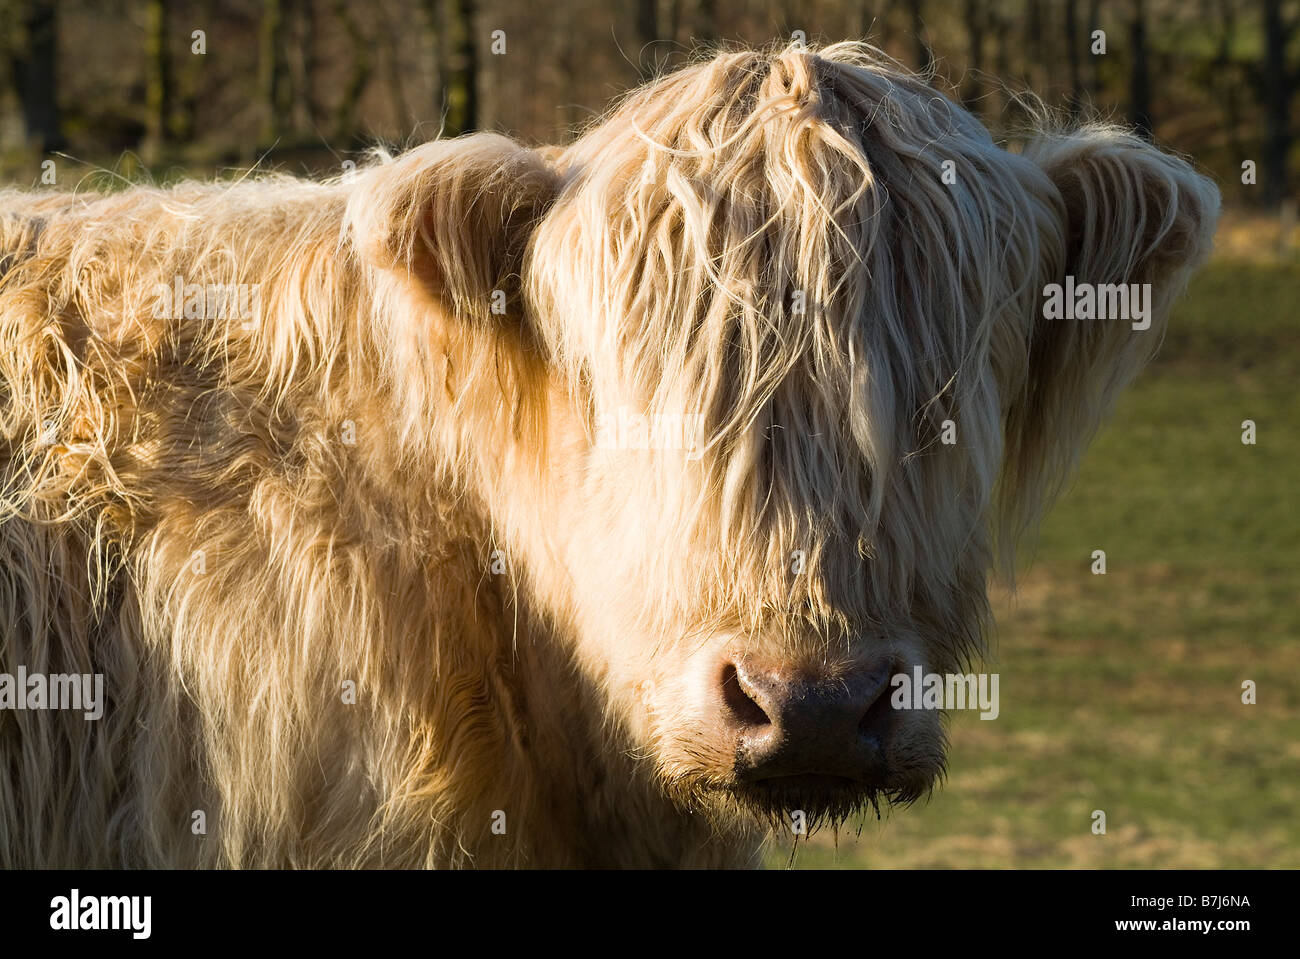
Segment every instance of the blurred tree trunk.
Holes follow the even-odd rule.
[[[1131,0],[1131,16],[1129,26],[1130,66],[1129,87],[1129,119],[1139,134],[1148,139],[1152,136],[1150,69],[1150,52],[1147,40],[1147,19],[1146,0]]]
[[[58,103],[57,68],[57,27],[56,4],[53,0],[26,0],[17,10],[21,39],[15,43],[15,53],[11,64],[14,87],[20,101],[26,140],[31,147],[43,153],[59,150],[65,146]]]
[[[313,0],[294,0],[295,14],[294,42],[288,45],[288,74],[290,87],[294,94],[292,105],[292,124],[296,130],[309,130],[317,128],[320,122],[320,106],[316,93],[315,79],[318,71],[316,10]]]
[[[477,70],[477,55],[474,0],[449,0],[448,37],[452,54],[447,77],[447,113],[445,127],[448,136],[457,136],[475,130],[478,121]]]
[[[1066,75],[1064,44],[1064,27],[1057,24],[1056,15],[1060,7],[1059,0],[1028,0],[1025,44],[1030,52],[1027,56],[1028,69],[1026,75],[1031,89],[1045,101],[1064,100],[1068,81]]]
[[[1241,138],[1242,124],[1237,70],[1233,60],[1233,50],[1237,37],[1237,13],[1235,9],[1235,0],[1204,0],[1203,16],[1207,22],[1218,20],[1219,35],[1212,71],[1212,85],[1222,100],[1225,113],[1227,136],[1234,161],[1238,164],[1246,157],[1246,148]]]
[[[681,38],[680,34],[681,28],[681,0],[668,0],[668,25],[666,28],[669,40],[676,44]]]
[[[968,41],[968,56],[965,79],[962,91],[962,100],[967,109],[976,114],[981,113],[983,93],[983,72],[984,68],[983,53],[985,30],[985,11],[982,0],[965,0],[964,18]]]
[[[283,0],[263,0],[259,32],[259,69],[258,86],[262,109],[261,143],[270,145],[286,132],[292,99],[289,83],[285,47],[285,13]]]
[[[1084,97],[1082,88],[1080,36],[1078,26],[1078,0],[1066,0],[1064,11],[1068,69],[1068,87],[1067,102],[1070,118],[1075,119],[1079,116]]]
[[[866,38],[871,36],[873,25],[876,25],[876,4],[871,0],[861,0],[861,2],[854,4],[852,8],[853,21],[849,24],[851,31],[856,38]]]
[[[867,28],[873,30],[869,41],[882,50],[887,50],[891,48],[895,32],[894,23],[890,15],[895,5],[890,2],[882,3],[878,1],[864,10]]]
[[[778,29],[784,39],[788,39],[795,29],[803,29],[807,35],[814,33],[814,25],[823,23],[817,5],[817,0],[776,0],[773,16],[779,18]]]
[[[1024,76],[1030,89],[1042,96],[1047,94],[1047,75],[1044,63],[1044,53],[1041,38],[1044,34],[1045,27],[1041,0],[1028,0],[1026,12],[1026,59],[1024,69]]]
[[[1008,112],[1015,107],[1014,97],[1009,93],[1008,82],[1012,76],[1011,57],[1011,46],[1014,41],[1013,25],[1019,20],[1013,15],[1009,15],[1005,9],[994,4],[989,7],[988,31],[993,37],[994,48],[993,73],[998,80],[997,91],[999,95],[997,116],[1001,118],[1003,130],[1012,126]]]
[[[1089,82],[1089,90],[1091,98],[1095,104],[1100,101],[1102,88],[1101,73],[1102,56],[1091,54],[1092,44],[1092,35],[1094,31],[1101,29],[1101,0],[1090,0],[1088,13],[1087,44],[1090,59]]]
[[[409,132],[409,125],[412,117],[404,95],[401,58],[401,39],[403,32],[400,25],[405,11],[399,12],[396,24],[390,15],[392,11],[387,0],[376,2],[374,9],[378,15],[385,41],[380,51],[385,77],[385,83],[399,129],[404,134]]]
[[[1287,22],[1283,16],[1281,0],[1263,0],[1263,20],[1265,49],[1263,79],[1266,134],[1263,153],[1264,199],[1271,205],[1278,205],[1289,195],[1287,161],[1291,140],[1290,107],[1297,75],[1287,68],[1286,55],[1288,43],[1296,27],[1296,21]]]
[[[168,0],[149,0],[146,18],[147,81],[146,86],[146,135],[144,149],[146,162],[158,163],[165,147],[172,139],[173,75],[168,40]]]
[[[579,92],[573,34],[567,30],[553,30],[551,35],[554,46],[551,59],[557,74],[556,88],[561,91],[561,116],[562,130],[560,131],[559,142],[567,143],[573,140],[581,125],[582,115],[575,100]]]
[[[353,5],[350,0],[335,0],[333,10],[348,38],[352,56],[352,68],[334,113],[333,138],[341,143],[350,143],[359,132],[356,125],[356,114],[360,100],[370,80],[373,70],[368,38],[352,14]]]
[[[181,70],[173,72],[176,78],[175,108],[172,115],[172,136],[177,143],[191,143],[196,136],[199,95],[203,86],[205,55],[195,54],[192,48],[194,41],[192,33],[186,37],[182,49],[186,51],[183,56],[185,65]],[[202,29],[207,35],[212,25],[213,0],[202,0],[198,7],[195,29]]]
[[[665,27],[666,38],[672,43],[678,42],[682,18],[682,0],[667,0],[668,12],[667,23]]]
[[[638,68],[642,79],[648,79],[654,76],[657,71],[657,44],[659,40],[658,7],[657,0],[636,0],[635,7],[636,31],[638,44],[637,57]]]
[[[695,21],[697,39],[703,43],[710,43],[716,40],[718,36],[717,9],[717,0],[697,0]]]
[[[441,129],[446,108],[445,89],[443,36],[445,27],[443,20],[441,0],[423,0],[425,19],[423,46],[430,79],[431,89],[426,101],[430,104]]]
[[[908,7],[910,14],[913,37],[916,47],[917,71],[928,78],[935,68],[935,60],[933,52],[926,38],[926,31],[922,6],[922,0],[908,0]]]

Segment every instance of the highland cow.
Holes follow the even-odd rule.
[[[103,716],[45,708],[0,708],[0,864],[7,866],[694,866],[754,864],[770,824],[798,809],[812,825],[925,796],[945,768],[944,726],[937,710],[894,710],[885,692],[894,673],[953,673],[978,660],[989,624],[987,584],[1050,505],[1120,390],[1155,351],[1174,299],[1210,246],[1219,195],[1190,165],[1111,125],[1042,132],[1007,150],[970,114],[871,48],[843,43],[822,49],[723,52],[637,89],[570,147],[535,150],[493,133],[429,143],[327,183],[276,176],[99,194],[0,193],[0,412],[4,439],[0,532],[0,672],[103,678]],[[1148,290],[1149,321],[1044,314],[1045,289],[1068,283]],[[650,426],[599,433],[622,409]]]

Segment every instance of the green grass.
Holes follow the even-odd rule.
[[[1119,867],[1300,867],[1300,608],[1296,602],[1300,541],[1295,492],[1300,466],[1300,270],[1220,261],[1200,274],[1177,310],[1161,355],[1126,396],[1090,451],[1077,481],[1049,518],[1015,598],[996,593],[999,627],[990,668],[1000,673],[1001,716],[990,723],[969,712],[952,717],[949,779],[929,802],[811,839],[795,857],[799,867]],[[1258,705],[1241,705],[1241,682],[1249,678],[1258,684]],[[1090,574],[1092,550],[1107,551],[1107,575]],[[1258,445],[1241,444],[1241,421],[1257,422]],[[1092,835],[1091,812],[1106,811],[1107,835]],[[771,852],[773,866],[789,860],[789,840]]]

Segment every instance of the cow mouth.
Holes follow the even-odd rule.
[[[838,775],[808,774],[769,777],[752,781],[748,784],[763,790],[774,791],[809,792],[830,790],[861,789],[865,784],[861,781]]]
[[[744,821],[785,835],[802,824],[807,834],[826,826],[835,827],[868,819],[882,819],[891,808],[905,808],[930,796],[945,776],[945,754],[936,741],[928,751],[913,747],[905,757],[884,757],[852,769],[848,763],[821,770],[813,759],[802,769],[797,761],[773,775],[766,775],[737,758],[718,756],[717,765],[698,761],[691,763],[679,761],[659,764],[660,783],[670,800],[685,811],[716,820],[721,827]],[[666,752],[666,759],[678,759],[680,753]]]
[[[728,793],[740,807],[761,819],[788,829],[798,817],[810,829],[827,824],[835,825],[868,812],[878,817],[882,807],[910,801],[910,797],[884,780],[860,780],[836,775],[801,774],[738,782],[728,787]]]
[[[910,778],[905,783],[889,778],[861,780],[835,775],[801,774],[746,781],[730,777],[725,782],[687,783],[679,780],[670,787],[670,792],[679,803],[693,811],[719,815],[722,821],[730,821],[737,815],[782,834],[800,825],[809,834],[825,826],[836,828],[845,823],[869,817],[879,819],[887,808],[907,806],[926,795],[930,789],[929,778]]]

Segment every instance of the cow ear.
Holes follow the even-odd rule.
[[[1000,500],[1005,546],[1033,528],[1073,473],[1081,455],[1121,391],[1154,354],[1162,338],[1171,305],[1184,288],[1191,272],[1210,251],[1219,205],[1218,189],[1182,159],[1163,153],[1148,142],[1114,127],[1090,126],[1066,135],[1043,136],[1029,143],[1024,152],[1047,177],[1040,194],[1049,209],[1043,220],[1041,282],[1034,312],[1017,339],[1019,356],[1006,403],[1006,432]],[[1085,284],[1090,284],[1095,308],[1099,290],[1106,303],[1089,311]],[[1139,300],[1115,300],[1117,292],[1138,295]],[[1096,318],[1119,305],[1118,317]]]
[[[521,315],[517,308],[521,263],[529,235],[556,192],[558,178],[541,154],[498,134],[479,134],[459,139],[431,142],[362,172],[347,204],[348,229],[363,262],[408,286],[411,293],[463,320],[488,322],[494,317]]]

